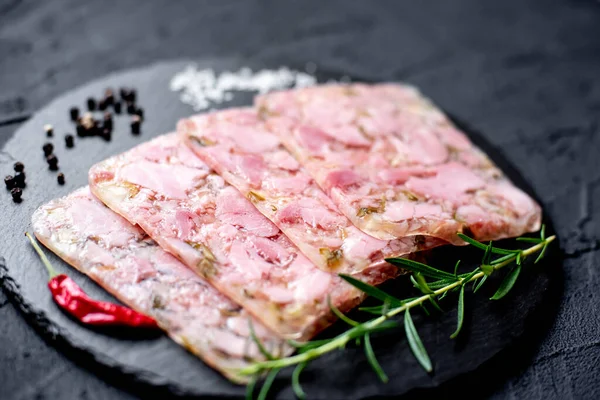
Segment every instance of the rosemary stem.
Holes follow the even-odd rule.
[[[339,335],[328,342],[318,347],[309,350],[303,353],[283,358],[258,362],[244,368],[238,369],[236,372],[242,375],[253,375],[276,368],[277,369],[310,361],[322,355],[343,347],[353,338],[352,329]],[[432,296],[437,297],[444,293],[483,277],[485,274],[482,270],[468,278],[463,278],[434,291],[432,293],[424,295],[406,303],[401,306],[389,310],[386,314],[361,324],[364,331],[368,332],[372,329],[377,327],[390,318],[429,300]],[[520,252],[493,266],[494,271],[498,270],[510,264],[516,259],[518,254],[522,259],[535,253],[543,248],[557,238],[553,235],[533,246]]]
[[[26,232],[25,235],[27,236],[35,250],[38,254],[47,270],[50,280],[59,274],[55,271],[50,262],[40,247],[36,242],[35,240],[29,232]]]

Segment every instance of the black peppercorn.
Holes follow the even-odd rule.
[[[70,110],[70,116],[71,120],[75,122],[79,117],[79,109],[76,107],[72,107]]]
[[[14,171],[18,172],[22,172],[24,169],[24,164],[21,162],[16,162],[13,167],[14,167]]]
[[[84,137],[86,133],[86,131],[82,124],[80,123],[79,122],[76,126],[76,130],[77,136],[82,137]]]
[[[78,127],[78,135],[83,137],[88,136],[94,136],[97,132],[97,121],[93,117],[91,113],[85,113],[80,120],[80,124],[82,127],[80,135]]]
[[[112,131],[113,125],[113,121],[112,114],[108,111],[104,113],[103,124],[103,128],[108,129]]]
[[[105,91],[104,98],[106,105],[109,106],[113,105],[115,100],[113,90],[109,88],[108,87]]]
[[[87,107],[89,111],[95,111],[97,104],[96,105],[96,100],[90,97],[90,98],[87,99]]]
[[[6,189],[10,190],[14,188],[15,186],[14,176],[8,175],[4,178],[5,186],[6,184]]]
[[[141,134],[140,133],[140,122],[139,117],[135,116],[130,125],[131,125],[131,133],[135,135]],[[135,118],[137,117],[137,119]]]
[[[144,110],[142,108],[138,108],[136,109],[134,114],[139,116],[142,120],[144,117]]]
[[[13,188],[11,191],[12,198],[14,202],[19,203],[23,200],[21,198],[22,194],[22,190],[19,188]]]
[[[42,148],[45,156],[49,156],[53,151],[53,147],[52,143],[45,143]]]
[[[63,173],[59,173],[57,176],[57,181],[59,185],[64,185],[65,181],[65,177]]]
[[[134,115],[136,111],[136,108],[134,103],[128,102],[127,105],[127,113],[130,115]]]
[[[44,126],[44,129],[46,133],[47,138],[48,137],[52,137],[53,135],[53,126],[48,124]]]
[[[112,121],[104,121],[102,125],[98,128],[99,132],[100,135],[103,136],[105,131],[112,133],[113,131],[113,125]]]
[[[117,114],[121,114],[122,110],[122,106],[121,102],[115,102],[113,106],[114,112]]]
[[[132,103],[135,103],[136,101],[136,90],[132,88],[132,89],[129,90],[129,96],[128,101]]]
[[[58,158],[53,153],[46,158],[50,170],[54,171],[58,170]]]
[[[106,141],[110,141],[112,138],[112,131],[111,129],[103,128],[101,133],[101,137]]]
[[[26,176],[24,172],[18,172],[15,176],[14,178],[15,186],[19,188],[23,188],[26,186],[25,181]]]
[[[120,96],[123,101],[126,101],[129,96],[129,91],[127,88],[123,87],[122,86],[119,90]]]
[[[105,99],[101,99],[98,103],[98,109],[101,111],[103,111],[107,109],[108,105]]]
[[[65,144],[67,148],[73,148],[74,146],[74,139],[73,135],[69,134],[68,134],[66,135],[65,136]]]
[[[94,120],[93,123],[93,125],[89,132],[89,136],[94,136],[103,134],[102,133],[102,128],[100,125],[98,120]]]

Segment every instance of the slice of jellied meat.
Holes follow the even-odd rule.
[[[33,227],[36,237],[46,246],[78,270],[87,275],[124,303],[138,311],[153,317],[172,339],[232,380],[242,382],[246,380],[235,374],[235,369],[245,367],[250,360],[260,360],[264,358],[250,334],[250,323],[263,344],[274,354],[290,354],[292,349],[285,342],[254,319],[244,310],[224,296],[171,255],[162,250],[146,233],[106,207],[91,195],[87,187],[40,207],[32,217]]]
[[[534,200],[513,185],[492,162],[455,127],[444,114],[412,87],[398,84],[360,84],[340,85],[327,85],[273,93],[257,97],[255,103],[269,130],[278,135],[284,144],[340,209],[358,228],[378,238],[387,240],[412,235],[429,235],[457,244],[464,244],[455,233],[465,230],[481,241],[517,236],[540,229],[541,210]]]
[[[362,300],[363,294],[334,274],[322,271],[300,253],[284,234],[257,210],[240,192],[211,171],[175,134],[169,134],[140,145],[128,152],[95,165],[90,171],[90,185],[92,192],[108,206],[131,222],[139,225],[165,249],[175,255],[189,267],[205,278],[224,294],[239,304],[280,335],[301,340],[307,339],[331,323],[333,318],[327,299],[342,310],[348,310]],[[367,271],[355,277],[372,284],[378,284],[398,273],[392,266],[372,272]]]
[[[234,186],[253,203],[260,212],[267,217],[312,261],[321,269],[341,273],[357,273],[365,269],[388,268],[383,258],[401,256],[446,243],[438,239],[417,235],[388,241],[375,238],[359,230],[343,215],[309,175],[282,145],[278,137],[265,129],[254,109],[243,108],[198,115],[181,121],[178,125],[178,132],[197,155],[230,184]]]

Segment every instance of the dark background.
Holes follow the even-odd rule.
[[[476,383],[464,378],[461,390],[480,397],[546,399],[561,398],[600,398],[600,274],[600,125],[600,2],[591,0],[439,1],[88,1],[38,1],[0,0],[0,145],[34,112],[62,92],[108,73],[165,59],[234,56],[300,65],[309,61],[376,80],[406,80],[419,86],[442,107],[485,134],[521,172],[535,190],[553,220],[564,252],[564,293],[554,322],[522,359],[509,359]],[[56,398],[129,399],[140,393],[136,388],[113,388],[90,372],[45,343],[0,291],[0,399]]]

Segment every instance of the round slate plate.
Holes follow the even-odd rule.
[[[10,138],[0,154],[0,173],[12,174],[12,162],[21,161],[26,164],[27,184],[21,204],[13,204],[7,191],[1,194],[0,209],[4,219],[0,227],[1,248],[0,277],[6,290],[32,323],[70,356],[97,372],[135,392],[187,396],[242,397],[244,389],[229,382],[163,335],[141,337],[135,332],[95,331],[81,326],[57,309],[46,289],[47,274],[22,233],[31,229],[30,217],[36,207],[52,199],[62,196],[87,183],[87,170],[95,163],[132,147],[150,138],[173,130],[177,120],[192,113],[191,108],[179,101],[179,94],[169,91],[169,82],[174,74],[183,70],[191,62],[179,61],[158,64],[105,77],[63,95],[39,111]],[[463,333],[456,342],[447,338],[455,328],[455,311],[427,317],[415,311],[415,323],[434,363],[435,372],[429,376],[420,368],[409,350],[402,329],[381,335],[374,341],[379,360],[391,379],[387,384],[380,383],[366,361],[360,348],[352,348],[326,356],[314,362],[303,374],[304,388],[311,398],[344,399],[405,394],[442,385],[451,379],[473,371],[512,344],[528,330],[533,341],[553,315],[560,288],[557,275],[561,265],[557,254],[551,250],[543,263],[526,268],[512,294],[499,302],[486,301],[499,282],[492,280],[487,291],[466,297],[467,316]],[[76,104],[83,110],[88,96],[100,97],[106,87],[116,88],[129,85],[138,89],[138,104],[143,107],[146,115],[142,135],[135,137],[129,133],[129,116],[116,116],[113,140],[108,143],[99,138],[76,139],[76,148],[65,149],[63,136],[74,131],[68,115],[69,108]],[[462,258],[464,267],[475,266],[482,254],[467,248],[443,248],[433,253],[432,261],[435,265],[452,268],[455,259]],[[46,139],[43,128],[48,122],[54,126],[55,135],[53,139],[61,170],[66,174],[66,186],[56,185],[56,173],[48,170],[41,148]],[[484,138],[454,118],[476,143],[483,148],[517,185],[532,193],[519,175]],[[113,300],[106,292],[51,254],[50,259],[59,272],[67,272],[94,298]],[[259,69],[265,65],[252,65],[229,59],[213,59],[194,63],[200,68],[211,68],[217,71],[237,71],[243,66]],[[289,384],[289,371],[285,371],[275,383],[273,391],[280,399],[293,397]],[[252,93],[241,93],[217,108],[251,104]],[[397,293],[409,293],[410,289],[406,279],[400,279],[386,286]],[[316,73],[319,82],[341,78],[343,74],[325,73],[319,68]],[[441,304],[448,309],[455,310],[455,298],[451,296]],[[330,335],[343,328],[339,324],[324,333]],[[514,240],[506,245],[514,246]]]

